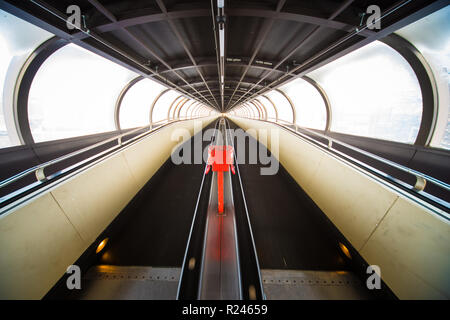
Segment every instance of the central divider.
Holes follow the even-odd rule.
[[[213,171],[212,182],[207,216],[206,229],[204,241],[204,250],[201,268],[200,287],[199,298],[203,300],[217,300],[221,299],[232,300],[242,299],[242,293],[240,280],[239,259],[239,255],[237,241],[236,223],[231,183],[230,171],[219,171]],[[220,163],[219,166],[224,165],[225,159],[218,159],[224,155],[220,151],[228,146],[230,142],[227,138],[224,118],[219,121],[219,128],[217,132],[215,141],[216,151],[214,155]],[[222,207],[223,212],[219,212]]]
[[[254,243],[238,169],[235,174],[234,169],[222,171],[213,169],[212,175],[208,175],[209,169],[208,164],[204,172],[203,180],[197,203],[182,269],[177,298],[183,300],[192,299],[211,300],[235,300],[248,299],[255,300],[264,298],[258,261],[255,250]],[[210,146],[221,150],[234,149],[234,138],[227,129],[227,122],[223,118],[218,121]],[[223,188],[223,212],[220,212],[219,199],[221,195],[220,187]],[[223,174],[223,185],[220,186],[218,179],[219,174]]]

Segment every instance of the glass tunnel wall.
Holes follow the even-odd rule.
[[[114,131],[114,108],[116,97],[126,83],[138,75],[112,62],[75,45],[70,44],[60,49],[50,56],[41,66],[32,83],[29,95],[28,105],[30,126],[35,142],[40,142],[111,131]]]
[[[165,120],[169,119],[167,113],[169,108],[177,97],[181,96],[180,95],[179,93],[173,90],[169,90],[160,96],[158,100],[156,102],[154,106],[152,118],[153,122],[157,122]]]
[[[260,96],[258,99],[260,103],[264,105],[267,111],[268,116],[268,120],[275,120],[276,118],[276,112],[273,105],[268,98],[264,96]]]
[[[289,103],[289,102],[280,92],[273,90],[274,91],[270,91],[267,95],[268,98],[271,99],[276,106],[278,111],[278,119],[293,123],[293,116],[292,109]]]
[[[450,6],[448,6],[396,32],[398,34],[413,44],[422,54],[431,68],[437,85],[438,93],[438,117],[435,132],[430,146],[442,148],[450,149],[450,74]]]
[[[150,116],[149,110],[154,99],[166,88],[161,85],[148,79],[143,79],[130,88],[124,97],[121,105],[119,117],[121,128],[124,129],[138,127],[148,125]]]
[[[330,120],[331,131],[347,134],[411,144],[415,144],[422,124],[425,104],[422,100],[422,89],[415,72],[409,62],[396,50],[379,40],[344,56],[306,75],[317,85],[303,79],[296,79],[280,87],[293,103],[296,113],[296,124],[302,127],[322,130],[327,129],[327,115]],[[429,146],[439,148],[450,149],[450,20],[450,5],[420,20],[397,31],[396,34],[410,42],[419,52],[418,60],[425,68],[430,67],[433,73],[428,79],[420,79],[428,82],[437,91],[433,93],[437,101],[433,115],[435,119],[428,133],[432,137]],[[276,89],[255,98],[265,106],[268,113],[274,110],[267,98],[274,103],[279,114],[279,120],[292,123],[292,115],[288,101]],[[260,118],[256,108],[252,103],[243,103],[233,110],[234,114],[254,118]],[[274,121],[274,114],[270,113],[267,119]]]
[[[113,131],[117,129],[115,125],[115,107],[119,109],[119,122],[122,129],[150,125],[150,108],[156,98],[166,87],[150,79],[143,79],[131,85],[118,106],[116,106],[121,92],[133,79],[139,78],[137,73],[74,44],[67,44],[52,53],[40,64],[29,89],[26,104],[32,139],[35,143]],[[17,123],[17,113],[14,92],[21,84],[20,74],[25,73],[28,61],[38,49],[48,50],[44,45],[49,39],[54,38],[53,34],[0,9],[0,149],[25,144],[21,140],[21,133]],[[153,122],[167,121],[168,108],[176,97],[182,94],[174,90],[169,90],[154,104],[153,115]],[[209,107],[197,110],[202,116],[209,114]],[[179,113],[183,117],[191,117],[192,108],[189,113],[183,107],[185,114]],[[194,101],[189,99],[188,104]]]
[[[53,36],[51,33],[45,31],[0,9],[0,149],[21,144],[16,132],[12,110],[13,96],[12,94],[16,80],[21,68],[30,54],[41,44]]]
[[[309,74],[311,78],[320,83],[328,95],[333,111],[333,118],[331,130],[337,132],[405,143],[414,143],[420,126],[422,111],[422,100],[420,86],[413,70],[406,60],[392,48],[380,42],[374,42],[341,58]]]
[[[303,127],[324,130],[326,125],[326,107],[323,99],[318,91],[309,83],[302,79],[297,79],[280,88],[284,92],[288,95],[294,104],[297,116],[296,119],[296,124]]]

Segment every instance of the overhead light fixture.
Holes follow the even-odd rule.
[[[223,58],[224,58],[224,45],[225,41],[224,36],[225,38],[224,32],[224,28],[220,29],[219,30],[219,35],[220,51],[220,57]]]
[[[224,28],[226,17],[225,19],[224,10],[224,0],[218,0],[217,3],[218,9],[217,20],[219,27],[219,37],[220,57],[224,59],[224,57],[225,34],[224,35],[225,28]]]

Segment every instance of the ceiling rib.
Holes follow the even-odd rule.
[[[154,70],[148,66],[142,63],[132,56],[126,52],[110,43],[102,38],[94,32],[88,29],[72,24],[75,29],[86,35],[86,37],[92,38],[94,40],[98,43],[118,54],[133,64],[140,67],[144,70],[149,73],[144,76],[149,77],[154,76],[161,79],[165,83],[170,85],[173,89],[177,89],[187,95],[195,99],[191,94],[174,83],[165,79],[161,76]],[[30,2],[60,20],[64,21],[65,23],[69,23],[66,15],[48,4],[44,1],[40,0],[30,0]],[[77,39],[71,37],[71,42],[77,42]]]
[[[193,56],[179,32],[173,21],[169,19],[167,15],[168,13],[167,9],[164,4],[162,0],[156,0],[157,3],[162,12],[166,15],[167,19],[166,20],[168,23],[171,29],[176,36],[180,44],[181,44],[192,63],[194,65],[197,72],[204,82],[209,91],[209,92],[215,103],[219,111],[219,106],[215,97],[209,89],[209,87],[205,81],[204,77],[200,69],[197,65],[196,61]]]
[[[147,52],[152,55],[165,66],[169,70],[173,71],[172,67],[146,44],[132,33],[124,27],[119,28],[126,33],[128,37],[136,43]],[[117,18],[106,8],[100,3],[96,0],[88,0],[88,2],[92,4],[98,11],[104,15],[114,23],[117,23]],[[177,72],[174,71],[173,73],[184,82],[189,85],[189,82],[182,76]],[[203,95],[199,95],[207,102],[210,102]],[[196,88],[191,87],[195,92]]]
[[[236,87],[237,90],[240,84],[240,83],[243,79],[247,73],[254,60],[256,56],[259,52],[267,37],[269,33],[272,28],[274,21],[275,23],[275,18],[271,17],[269,20],[265,20],[262,35],[254,50],[252,55],[240,79],[240,81]],[[284,5],[286,1],[287,0],[278,0],[275,12],[277,14],[280,12]],[[227,110],[229,106],[231,101],[231,100],[230,100],[227,105]],[[233,98],[236,92],[235,90],[232,95],[232,99]]]
[[[254,97],[265,91],[272,89],[277,88],[285,83],[280,81],[288,76],[301,77],[306,70],[301,71],[300,74],[294,74],[299,70],[306,67],[309,63],[310,64],[331,50],[337,47],[349,39],[356,35],[358,35],[361,30],[368,28],[367,25],[360,30],[358,29],[334,42],[329,46],[323,50],[320,51],[297,66],[285,74],[273,81],[267,86],[265,86],[261,89],[254,93],[249,97],[245,101]],[[341,54],[352,47],[356,46],[357,47],[369,43],[378,39],[392,32],[391,29],[395,28],[395,23],[394,26],[389,26],[374,34],[373,36],[366,38],[355,45],[350,47],[345,50],[340,52]],[[411,0],[403,0],[397,2],[392,6],[384,11],[380,18],[380,22],[384,18],[411,2]],[[275,88],[274,85],[278,82],[280,82]],[[427,11],[427,7],[421,10]],[[401,24],[401,21],[396,23],[397,24]],[[236,106],[236,102],[233,106]]]
[[[343,31],[351,32],[356,26],[341,22],[326,19],[304,14],[285,12],[281,12],[277,14],[273,10],[252,8],[253,9],[239,8],[230,8],[226,10],[228,16],[243,17],[250,17],[271,18],[283,21],[290,21],[310,24]],[[202,8],[198,9],[192,9],[173,11],[166,14],[161,13],[142,15],[138,14],[143,10],[139,10],[134,13],[130,13],[131,18],[125,18],[116,22],[108,23],[96,26],[94,30],[99,33],[110,32],[122,28],[135,26],[145,24],[177,19],[204,17],[212,15],[210,8]],[[370,36],[375,33],[370,30],[364,30],[360,36]],[[82,33],[76,33],[73,37],[80,39],[88,37]]]
[[[311,31],[298,43],[296,47],[291,50],[284,58],[277,63],[275,67],[273,67],[271,71],[267,72],[257,83],[258,84],[262,82],[278,68],[296,52],[303,46],[306,41],[314,36],[317,32],[323,28],[323,24],[318,26],[314,27],[312,31]],[[327,20],[327,21],[331,21],[346,9],[355,0],[347,0],[333,12]],[[247,94],[243,94],[238,101],[239,101]],[[248,99],[244,100],[248,102]],[[234,106],[233,105],[230,109]]]

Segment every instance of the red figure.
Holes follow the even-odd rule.
[[[213,172],[217,172],[218,186],[218,212],[222,214],[224,210],[223,181],[223,172],[227,171],[231,168],[232,173],[235,174],[235,169],[233,164],[234,156],[233,146],[209,146],[208,151],[208,159],[205,174],[208,174],[212,166]]]

